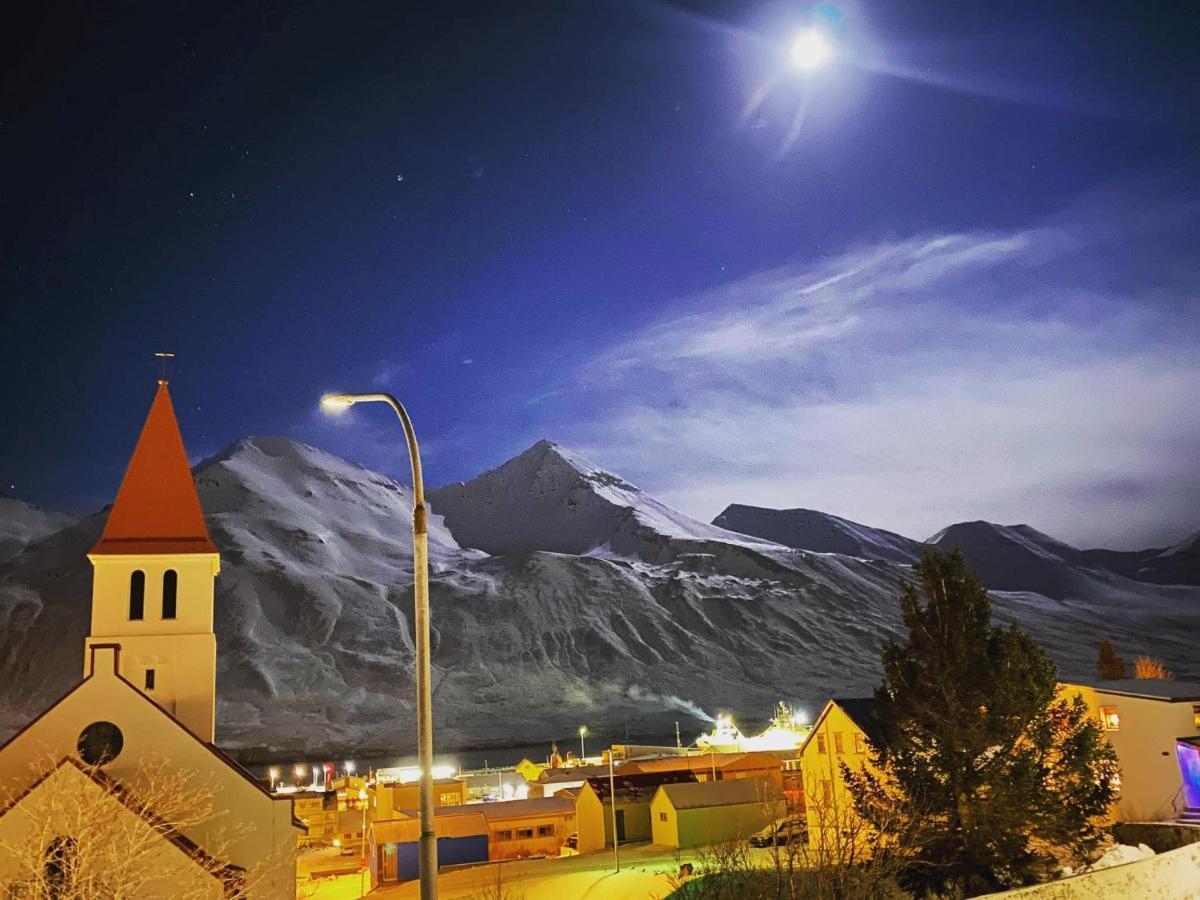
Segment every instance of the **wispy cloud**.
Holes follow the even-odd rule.
[[[682,299],[656,322],[584,360],[575,376],[581,405],[567,438],[691,513],[709,518],[730,502],[816,507],[922,538],[951,521],[973,518],[1028,522],[1076,543],[1125,545],[1167,541],[1200,526],[1200,468],[1194,461],[1200,436],[1200,262],[1186,250],[1200,230],[1198,207],[1161,188],[1143,185],[1140,190],[1099,192],[1046,221],[1008,230],[931,233],[856,248],[819,265],[782,267]]]

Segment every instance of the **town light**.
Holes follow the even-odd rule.
[[[300,765],[296,765],[294,768],[294,774],[297,779],[301,779],[306,775],[306,770],[304,766]]]
[[[579,727],[579,731],[581,750],[580,757],[581,763],[586,756],[584,738],[588,733],[588,729],[586,725],[582,725]]]
[[[279,769],[275,767],[271,767],[268,772],[270,781],[271,790],[274,791],[280,774]]]
[[[356,769],[354,761],[346,761],[344,765],[345,771],[349,774],[353,774]]]
[[[801,71],[810,72],[822,68],[834,57],[834,46],[820,29],[810,28],[797,35],[792,42],[789,55],[789,60],[792,67]]]

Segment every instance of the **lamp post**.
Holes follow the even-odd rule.
[[[584,739],[588,732],[588,729],[586,725],[582,725],[579,729],[580,742],[581,746],[580,763],[582,765],[586,756]]]
[[[414,623],[416,649],[417,711],[419,784],[418,790],[420,831],[419,848],[420,900],[437,900],[437,851],[434,818],[432,765],[433,755],[430,674],[430,641],[428,579],[428,546],[427,519],[419,448],[410,417],[401,403],[392,395],[384,393],[342,394],[326,394],[321,401],[322,407],[328,410],[344,409],[357,403],[380,402],[389,405],[399,418],[405,433],[412,472],[414,505],[412,526],[414,554],[413,559],[415,612]]]
[[[270,788],[271,792],[274,792],[276,784],[279,778],[279,768],[273,767],[269,769]]]
[[[358,795],[362,812],[360,848],[360,855],[363,865],[360,871],[360,894],[365,894],[365,887],[364,882],[367,865],[366,841],[367,837],[366,832],[366,823],[368,802],[368,795],[366,789],[360,789]]]

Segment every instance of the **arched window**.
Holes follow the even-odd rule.
[[[162,586],[162,619],[175,619],[177,610],[177,586],[178,582],[177,571],[168,569],[164,572]]]
[[[145,573],[141,570],[135,570],[130,576],[129,620],[142,620],[144,616],[145,582]]]

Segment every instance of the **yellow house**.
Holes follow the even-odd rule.
[[[772,821],[781,821],[787,814],[786,804],[779,786],[770,778],[748,778],[725,781],[713,781],[664,785],[658,788],[650,807],[653,844],[685,848],[717,844],[750,837]]]
[[[152,853],[161,857],[164,872],[184,874],[215,860],[223,873],[234,873],[250,898],[292,897],[295,893],[295,845],[303,826],[293,818],[291,799],[273,795],[214,745],[216,642],[213,630],[214,582],[220,563],[204,522],[166,384],[161,382],[100,539],[88,555],[94,566],[91,628],[84,655],[83,681],[0,748],[0,832],[14,829],[38,846],[0,845],[0,883],[64,877],[76,869],[69,857],[82,859],[141,827],[124,810],[146,823]],[[72,819],[69,807],[88,797],[113,809],[112,833],[96,833],[93,820]],[[153,880],[135,892],[138,897],[175,897],[179,892]],[[132,853],[109,861],[113,879],[121,876],[115,870],[151,857]],[[47,827],[30,831],[28,823],[35,819]],[[81,788],[67,799],[54,792]],[[28,859],[43,862],[41,869],[27,867]]]
[[[302,791],[290,794],[293,804],[294,815],[306,827],[306,834],[303,842],[308,845],[329,843],[337,833],[339,811],[338,794],[334,791]]]
[[[850,834],[861,832],[856,826],[858,818],[841,772],[843,761],[852,771],[869,765],[868,757],[872,736],[878,741],[878,733],[874,700],[870,698],[836,698],[826,703],[799,751],[805,791],[805,813],[808,821],[810,846],[829,848]]]
[[[405,810],[413,809],[419,807],[418,782],[378,782],[368,790],[369,796],[369,817],[374,820],[389,820],[397,817]],[[434,779],[434,804],[438,807],[461,806],[467,802],[467,784],[457,779]]]
[[[578,831],[578,852],[585,853],[602,849],[613,844],[614,818],[618,843],[652,840],[650,805],[658,788],[663,784],[695,782],[695,774],[691,772],[635,773],[622,774],[619,770],[612,781],[616,789],[614,817],[614,802],[608,776],[587,778],[576,794],[576,823]]]
[[[1186,802],[1178,745],[1200,736],[1200,684],[1158,679],[1124,679],[1091,683],[1062,683],[1058,688],[1065,697],[1081,696],[1115,751],[1120,765],[1120,793],[1114,811],[1115,818],[1126,821],[1154,821],[1174,818],[1185,810]]]

